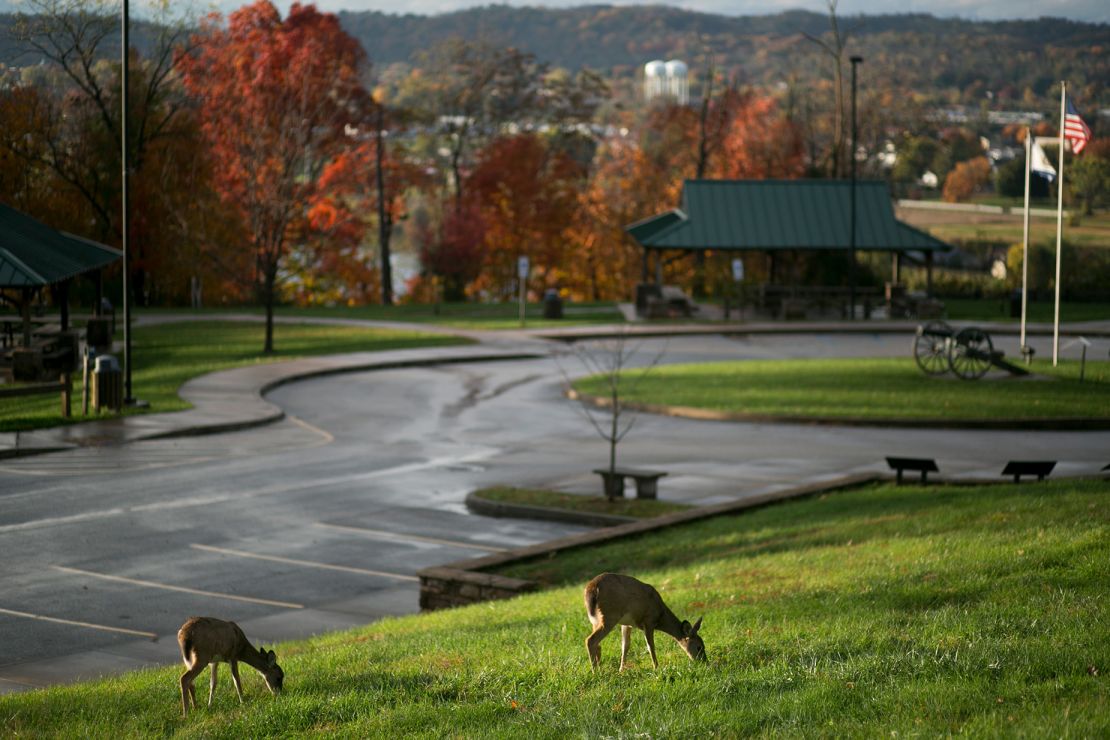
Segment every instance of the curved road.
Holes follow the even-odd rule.
[[[188,615],[207,614],[238,620],[254,641],[292,638],[417,611],[417,569],[574,533],[577,526],[476,517],[461,504],[466,491],[489,484],[540,485],[581,492],[600,490],[589,470],[605,461],[607,450],[575,405],[563,398],[558,363],[547,359],[355,373],[285,385],[268,396],[288,412],[287,419],[270,427],[213,436],[76,450],[0,463],[0,693],[178,659],[173,634]],[[662,497],[706,504],[862,470],[881,470],[884,455],[935,456],[944,474],[995,479],[1007,459],[1059,459],[1058,475],[1093,474],[1110,461],[1110,432],[972,432],[704,422],[643,415],[619,450],[622,462],[662,467],[671,473],[661,484]],[[907,356],[908,340],[901,336],[863,334],[676,338],[643,342],[641,358],[665,347],[665,362],[741,358],[817,356]],[[559,361],[571,375],[582,372],[571,355]]]

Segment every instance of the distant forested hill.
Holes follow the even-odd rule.
[[[803,82],[829,73],[818,49],[804,34],[820,36],[830,29],[827,15],[802,11],[739,17],[698,13],[665,6],[588,6],[560,9],[495,5],[434,16],[392,15],[376,12],[340,12],[342,25],[359,39],[376,64],[414,61],[419,51],[453,35],[519,47],[554,65],[574,69],[584,66],[620,75],[631,75],[649,59],[680,57],[696,72],[707,48],[717,55],[717,63],[748,83],[771,85],[792,79]],[[1018,107],[1024,95],[1042,100],[1054,84],[1064,78],[1086,104],[1110,105],[1110,26],[1055,19],[989,22],[908,14],[840,17],[840,28],[847,37],[849,54],[861,54],[866,60],[861,72],[894,88],[907,89],[952,102],[978,102],[989,97],[992,107]]]
[[[376,66],[414,63],[420,51],[453,36],[516,46],[555,66],[575,69],[586,66],[619,78],[633,78],[646,60],[677,57],[686,60],[695,76],[704,68],[706,51],[713,52],[717,64],[741,83],[768,86],[790,83],[802,87],[830,75],[829,59],[804,35],[821,36],[829,31],[827,15],[803,11],[740,17],[691,12],[668,6],[584,6],[561,9],[494,5],[432,16],[395,15],[378,12],[340,12],[341,24],[360,41]],[[847,40],[847,54],[862,54],[861,82],[873,90],[882,89],[913,96],[920,102],[960,103],[1006,109],[1028,107],[1051,108],[1051,89],[1064,78],[1083,107],[1110,108],[1110,25],[1083,23],[1051,18],[1027,21],[983,22],[918,14],[841,17],[840,27]],[[8,29],[15,16],[0,14],[0,63],[26,65],[38,62],[27,55],[17,57]],[[143,50],[152,30],[139,22],[133,33],[133,43]],[[118,37],[106,39],[106,55],[118,55]]]

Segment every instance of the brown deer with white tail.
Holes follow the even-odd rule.
[[[655,588],[629,576],[604,572],[594,578],[585,587],[584,596],[587,613],[594,630],[586,639],[586,646],[593,668],[600,667],[600,642],[616,626],[621,625],[621,653],[620,670],[623,671],[633,626],[644,631],[653,666],[658,669],[654,642],[654,632],[658,630],[672,636],[691,659],[705,661],[706,657],[704,644],[698,632],[702,623],[701,617],[692,625],[687,621],[679,620],[665,604]]]
[[[247,639],[240,627],[233,622],[207,617],[192,617],[185,622],[178,632],[178,641],[183,659],[187,669],[180,679],[183,716],[187,716],[190,703],[196,708],[194,680],[210,663],[211,667],[208,707],[211,707],[217,680],[217,666],[220,661],[228,663],[239,701],[243,703],[243,698],[238,670],[238,662],[243,662],[257,670],[263,677],[272,695],[280,694],[285,674],[276,661],[276,654],[263,648],[255,649]]]

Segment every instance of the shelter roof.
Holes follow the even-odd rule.
[[[644,247],[657,249],[724,250],[837,250],[850,248],[850,226],[851,182],[840,180],[687,180],[684,185],[682,210],[669,211],[628,226],[626,230]],[[857,181],[857,208],[856,250],[928,251],[949,250],[950,245],[896,219],[886,184],[880,181]]]
[[[53,284],[111,264],[123,257],[120,251],[97,242],[54,229],[21,212],[0,203],[0,288],[32,288]]]

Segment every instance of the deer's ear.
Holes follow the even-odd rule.
[[[693,635],[697,633],[702,623],[703,618],[699,616],[699,618],[691,628],[689,629],[688,634]]]
[[[268,664],[272,665],[276,664],[276,653],[272,650],[268,652],[267,657]]]
[[[690,636],[692,629],[691,625],[689,621],[683,620],[681,624],[682,633],[686,636]]]

